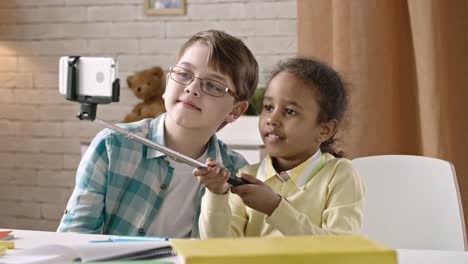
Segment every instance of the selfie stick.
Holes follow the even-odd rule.
[[[76,101],[80,103],[80,113],[76,116],[81,120],[87,120],[94,121],[100,125],[123,135],[132,140],[157,150],[171,157],[175,162],[184,163],[196,168],[204,168],[208,167],[207,165],[164,146],[141,136],[129,132],[117,126],[100,119],[96,118],[97,104],[102,103],[119,102],[119,79],[116,79],[113,83],[113,90],[112,97],[108,98],[104,98],[85,96],[77,96],[78,77],[77,79],[78,68],[77,63],[80,57],[70,57],[68,61],[68,69],[67,94],[66,99],[72,101]],[[249,183],[247,181],[234,175],[231,173],[227,181],[231,185],[236,186]]]
[[[93,121],[104,127],[108,128],[116,132],[125,136],[130,139],[157,150],[171,157],[174,161],[187,164],[193,167],[200,168],[205,168],[209,166],[197,160],[191,158],[173,150],[150,140],[141,136],[134,134],[123,129],[117,126],[97,118]],[[226,182],[234,186],[249,183],[243,179],[238,177],[231,174]]]

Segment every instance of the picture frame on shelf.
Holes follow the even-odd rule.
[[[186,6],[186,0],[144,0],[144,13],[147,15],[183,15],[185,14]]]

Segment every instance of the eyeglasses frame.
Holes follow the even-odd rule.
[[[170,66],[169,70],[169,74],[170,78],[171,79],[176,82],[183,85],[187,85],[187,86],[193,83],[195,79],[199,79],[200,80],[202,84],[200,87],[201,91],[202,91],[206,94],[215,97],[222,97],[227,93],[233,97],[234,97],[234,99],[238,100],[238,97],[236,93],[232,91],[229,87],[225,87],[224,93],[222,95],[218,96],[213,95],[208,93],[203,89],[205,81],[207,81],[207,80],[222,84],[221,82],[212,79],[206,78],[200,78],[196,76],[193,72],[183,67],[179,66]],[[193,79],[188,83],[183,83],[174,79],[171,74],[171,73],[175,72],[173,70],[174,67],[180,68],[192,74],[193,75]]]

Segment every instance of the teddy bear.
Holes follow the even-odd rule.
[[[164,102],[162,95],[164,92],[164,73],[161,67],[156,66],[151,68],[136,72],[134,75],[128,76],[127,80],[128,88],[131,89],[135,96],[143,101],[134,106],[131,112],[126,115],[123,121],[125,123],[137,121],[146,118],[153,118],[164,112],[165,112]]]

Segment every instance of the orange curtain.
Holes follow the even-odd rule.
[[[351,1],[331,0],[298,0],[298,44],[299,54],[316,57],[328,63],[340,71],[349,85],[351,97],[350,117],[343,133],[345,153],[351,158],[382,154],[406,154],[430,156],[451,161],[455,166],[464,209],[465,219],[468,225],[468,162],[463,161],[468,155],[468,110],[463,106],[468,106],[468,6],[467,0],[355,0]]]

